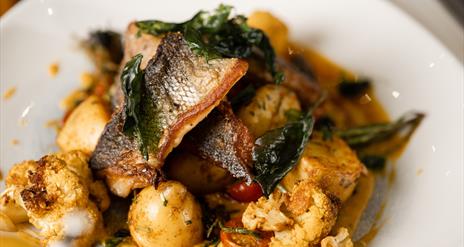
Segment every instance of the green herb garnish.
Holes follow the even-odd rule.
[[[116,247],[125,239],[122,237],[114,237],[109,239],[108,239],[103,242],[102,247]]]
[[[289,109],[284,113],[286,118],[287,118],[287,121],[291,122],[298,121],[302,116],[302,112],[300,110],[294,109]]]
[[[250,84],[242,90],[238,92],[235,96],[230,99],[230,102],[233,109],[236,110],[241,106],[243,105],[247,105],[252,99],[256,94],[256,90],[254,86],[251,84]]]
[[[142,55],[138,54],[131,59],[125,66],[123,70],[121,75],[122,89],[126,98],[125,105],[124,110],[125,108],[126,119],[124,125],[124,132],[131,135],[135,136],[139,141],[139,147],[142,154],[147,161],[148,159],[148,151],[147,146],[143,137],[141,127],[140,111],[142,99],[144,79],[144,71],[140,69],[140,65],[142,60]]]
[[[310,112],[296,121],[290,122],[281,128],[274,129],[267,132],[256,140],[253,152],[253,158],[256,177],[255,180],[260,184],[264,195],[269,196],[277,185],[282,179],[297,163],[309,139],[313,128],[314,120]]]
[[[261,237],[259,233],[255,231],[249,230],[245,228],[241,227],[228,227],[223,225],[221,221],[219,221],[219,225],[221,230],[224,232],[228,233],[239,234],[250,235],[256,238],[260,239]]]
[[[115,234],[114,232],[114,236],[108,239],[107,239],[99,244],[97,244],[97,246],[102,247],[116,247],[122,242],[123,242],[126,237],[130,236],[130,234],[128,230],[122,229],[123,230],[118,230]]]
[[[366,156],[362,156],[360,159],[365,166],[369,169],[374,170],[382,170],[385,166],[387,160],[386,157],[377,155],[364,155]]]
[[[165,206],[166,207],[168,203],[168,201],[164,195],[164,194],[162,191],[160,194],[161,200],[162,198],[163,206]]]
[[[154,109],[153,100],[150,96],[148,91],[145,86],[145,74],[144,70],[140,69],[140,64],[142,60],[142,55],[138,54],[131,59],[125,66],[122,72],[121,77],[122,89],[125,96],[125,103],[124,107],[125,115],[125,120],[123,130],[125,134],[136,138],[138,142],[140,151],[145,160],[149,160],[149,152],[156,149],[161,134],[159,128],[159,124],[156,109]]]
[[[351,146],[357,147],[366,145],[386,139],[395,135],[403,133],[403,138],[408,139],[419,125],[425,116],[424,114],[420,113],[410,113],[404,115],[396,121],[391,123],[375,124],[352,128],[345,130],[339,130],[335,132],[338,135],[343,139]]]
[[[275,53],[268,38],[263,31],[258,29],[249,27],[246,22],[247,18],[241,15],[230,17],[232,7],[222,4],[212,12],[200,11],[189,20],[181,23],[170,23],[157,20],[149,20],[137,22],[136,24],[140,31],[149,34],[158,36],[170,32],[181,32],[191,49],[198,55],[204,56],[207,60],[223,57],[244,58],[248,58],[256,51],[264,56],[266,67],[273,77],[276,83],[280,83],[283,79],[283,73],[276,70]]]

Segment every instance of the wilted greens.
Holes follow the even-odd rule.
[[[154,35],[161,35],[170,32],[181,32],[191,49],[197,54],[203,56],[207,59],[212,59],[224,57],[243,58],[248,58],[256,51],[263,55],[267,69],[272,75],[276,83],[280,83],[283,79],[283,73],[276,71],[275,58],[275,53],[267,36],[259,29],[249,27],[246,22],[247,18],[241,15],[230,17],[232,6],[221,5],[212,12],[200,11],[189,20],[181,23],[170,23],[157,20],[149,20],[137,22],[136,24],[140,31],[146,33]]]
[[[369,90],[371,86],[371,82],[369,80],[365,79],[353,80],[344,79],[337,85],[339,93],[343,96],[348,97],[346,98],[351,98],[355,97],[360,96],[365,93]]]
[[[314,122],[313,116],[309,113],[300,118],[299,120],[287,123],[285,126],[275,129],[269,131],[255,141],[255,146],[253,150],[253,158],[256,178],[255,179],[260,185],[263,191],[266,196],[270,195],[277,185],[282,179],[297,163],[308,141],[311,134]]]
[[[344,130],[338,130],[334,132],[343,139],[351,146],[361,146],[366,145],[383,140],[394,135],[403,133],[403,138],[409,138],[422,121],[425,115],[421,113],[409,113],[404,115],[396,121],[389,123],[375,124],[352,128]]]

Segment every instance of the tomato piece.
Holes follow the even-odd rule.
[[[254,182],[253,182],[249,185],[248,185],[244,182],[238,182],[229,187],[227,191],[230,196],[234,199],[240,202],[250,202],[258,200],[263,194],[262,191],[261,187],[258,183]]]
[[[234,233],[228,233],[221,230],[220,234],[220,238],[223,245],[223,247],[240,247],[244,246],[257,247],[266,247],[270,244],[270,239],[274,234],[271,232],[259,232],[261,237],[259,238],[250,235]],[[241,217],[237,217],[228,221],[225,225],[227,227],[244,227],[241,221]]]

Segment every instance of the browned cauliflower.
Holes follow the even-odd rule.
[[[262,197],[255,203],[250,203],[247,207],[243,215],[242,220],[243,223],[246,228],[251,230],[255,230],[257,229],[265,231],[280,231],[292,226],[294,222],[292,219],[280,210],[282,205],[288,201],[288,194],[282,193],[277,189],[273,194],[270,195],[268,199]]]
[[[294,169],[282,179],[282,184],[285,188],[290,189],[297,183],[302,180],[311,180],[324,190],[338,197],[341,201],[345,201],[352,193],[361,175],[367,173],[367,170],[357,157],[356,153],[341,139],[334,136],[326,141],[320,133],[313,133],[311,139],[304,152],[300,161]]]
[[[300,182],[294,187],[289,195],[282,194],[277,189],[268,199],[264,198],[260,198],[257,203],[250,203],[243,215],[242,220],[245,228],[252,230],[270,230],[274,231],[274,236],[271,240],[270,246],[311,246],[317,244],[328,234],[335,223],[340,203],[338,199],[325,193],[317,185],[310,181],[306,180]]]
[[[28,161],[15,165],[10,172],[6,180],[7,190],[10,190],[9,196],[26,211],[30,223],[40,230],[44,245],[89,246],[102,234],[103,225],[102,216],[97,204],[104,210],[109,206],[109,197],[103,184],[92,180],[92,176],[87,164],[88,156],[78,150],[67,153],[45,156],[36,162]],[[96,198],[96,203],[89,197]]]

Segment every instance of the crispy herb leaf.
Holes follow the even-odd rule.
[[[251,84],[250,84],[242,90],[233,97],[230,100],[231,105],[234,110],[237,110],[240,106],[248,104],[256,94],[256,90],[254,86]]]
[[[365,155],[360,158],[362,162],[368,169],[377,170],[382,170],[385,166],[387,160],[386,157],[377,155]]]
[[[338,85],[338,90],[340,94],[346,97],[351,98],[355,97],[360,96],[366,92],[371,87],[371,83],[369,80],[365,79],[355,80],[351,80],[343,79]]]
[[[114,247],[118,246],[121,242],[123,242],[126,237],[130,236],[130,234],[128,230],[123,229],[118,231],[113,235],[113,236],[96,245],[98,247]]]
[[[287,121],[292,122],[299,120],[302,116],[302,112],[300,110],[294,109],[289,109],[284,113],[286,118],[287,118]]]
[[[122,89],[125,95],[125,107],[126,119],[124,125],[124,132],[131,135],[135,136],[139,141],[139,147],[141,152],[146,160],[148,159],[148,151],[147,146],[143,137],[141,127],[140,110],[142,98],[143,91],[144,75],[144,71],[140,69],[140,64],[142,60],[142,55],[138,54],[131,59],[125,66],[123,70],[121,75]]]
[[[357,147],[367,145],[379,141],[383,140],[394,135],[404,133],[403,138],[409,138],[422,121],[425,115],[421,113],[410,113],[404,115],[396,121],[391,123],[375,124],[343,130],[336,131],[336,134],[342,138],[351,146]]]
[[[156,149],[156,145],[160,137],[159,124],[156,117],[157,112],[153,109],[153,105],[150,98],[146,95],[147,91],[145,87],[145,71],[140,69],[140,64],[142,60],[142,55],[138,54],[131,59],[125,66],[122,72],[121,77],[122,89],[125,96],[125,106],[124,106],[126,117],[123,130],[127,134],[136,138],[139,144],[139,149],[145,160],[149,160],[149,151]]]
[[[311,134],[314,122],[313,118],[309,113],[297,121],[287,123],[284,127],[271,130],[260,137],[255,142],[255,146],[253,150],[253,156],[255,172],[256,175],[255,180],[260,184],[264,194],[267,196],[271,194],[274,189],[284,176],[295,166],[304,150]]]
[[[154,20],[141,21],[136,23],[141,32],[155,35],[159,35],[171,32],[182,32],[191,49],[197,54],[205,57],[208,59],[213,59],[223,57],[246,58],[250,56],[255,49],[263,54],[267,69],[270,71],[276,83],[280,83],[283,79],[283,73],[276,71],[275,58],[275,53],[268,38],[261,30],[249,27],[246,22],[246,17],[240,15],[230,18],[231,6],[221,5],[212,12],[201,11],[188,21],[180,23],[171,23]]]
[[[259,233],[259,232],[254,231],[241,227],[230,227],[224,226],[222,222],[220,221],[219,220],[219,225],[221,230],[224,232],[228,233],[239,234],[250,235],[256,238],[260,239],[261,237]]]

